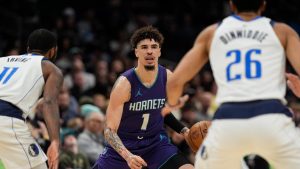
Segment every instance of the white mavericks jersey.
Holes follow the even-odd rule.
[[[19,108],[24,112],[23,117],[25,118],[37,102],[42,93],[44,85],[44,80],[41,63],[43,56],[37,55],[25,54],[27,55],[21,55],[4,57],[0,58],[0,99],[11,103]]]
[[[224,19],[215,32],[212,42],[209,55],[211,67],[218,87],[217,98],[217,103],[232,102],[237,102],[250,101],[264,99],[279,99],[284,103],[286,102],[284,98],[286,90],[285,73],[285,55],[284,50],[278,38],[273,29],[270,19],[265,17],[258,17],[250,21],[245,21],[235,15],[233,15]]]

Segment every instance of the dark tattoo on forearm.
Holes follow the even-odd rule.
[[[106,128],[104,132],[104,135],[106,140],[120,155],[126,160],[130,155],[130,154],[126,149],[124,145],[119,137],[115,131],[109,128]]]

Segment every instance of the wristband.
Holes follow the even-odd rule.
[[[176,108],[180,103],[180,100],[178,100],[176,104],[172,105],[167,102],[166,104],[168,107],[172,109],[172,108]]]
[[[172,113],[167,114],[164,118],[164,123],[170,127],[172,129],[178,133],[179,133],[186,127],[179,121],[178,121]]]

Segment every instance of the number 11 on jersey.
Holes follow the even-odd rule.
[[[9,81],[9,80],[14,74],[18,69],[18,67],[4,67],[3,71],[0,73],[0,83],[5,84]],[[5,78],[5,76],[8,72],[8,74]]]

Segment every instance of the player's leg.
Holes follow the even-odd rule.
[[[272,166],[276,169],[284,168],[293,169],[299,169],[300,163],[300,129],[295,127],[295,125],[291,118],[288,117],[284,115],[278,114],[277,115],[273,115],[273,120],[268,120],[272,122],[272,126],[269,132],[269,133],[273,133],[273,135],[272,142],[267,142],[265,146],[269,148],[269,152],[262,152],[264,157],[267,159],[271,166]]]
[[[21,120],[14,118],[4,116],[0,116],[0,122],[1,120],[0,127],[0,158],[4,165],[5,169],[9,169],[22,168],[26,169],[32,168],[43,163],[48,159],[40,147],[33,138],[25,122]]]
[[[214,148],[210,148],[209,144],[206,148],[206,146],[201,147],[200,152],[199,150],[196,154],[195,161],[195,169],[222,169],[226,168],[235,169],[241,169],[243,165],[239,155],[235,153],[231,153],[226,151],[222,153],[218,152],[215,151]]]
[[[45,163],[43,163],[37,166],[32,168],[33,169],[48,169],[47,166],[47,164]]]
[[[195,168],[198,169],[241,169],[242,167],[242,158],[246,155],[247,149],[251,148],[247,144],[248,139],[245,136],[245,131],[247,131],[247,120],[240,120],[214,120],[202,145],[196,154],[195,159]]]
[[[184,155],[180,153],[175,145],[171,144],[169,139],[166,134],[167,133],[162,133],[160,136],[159,144],[158,142],[151,150],[141,156],[146,161],[148,165],[147,168],[153,169],[151,168],[167,169],[171,169],[169,168],[176,169],[193,169],[193,166],[187,159]]]
[[[129,167],[126,161],[116,152],[111,148],[107,148],[107,146],[100,155],[99,159],[97,160],[95,164],[92,168],[93,169],[118,169],[120,168],[125,169],[129,169]]]
[[[159,169],[171,169],[169,168],[176,169],[194,169],[194,166],[191,164],[190,163],[182,153],[178,152],[178,153],[174,155],[163,164]]]

